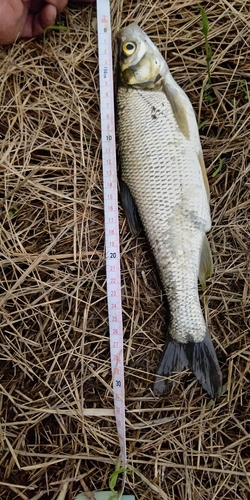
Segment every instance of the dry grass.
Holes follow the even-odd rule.
[[[103,204],[98,89],[97,39],[92,23],[96,8],[89,6],[79,9],[67,9],[65,13],[68,30],[48,33],[46,38],[18,42],[12,46],[0,49],[1,218],[0,375],[0,497],[5,500],[56,499],[61,490],[63,499],[72,500],[84,481],[89,488],[105,488],[119,452],[112,400],[105,277]],[[137,500],[169,499],[184,500],[216,499],[245,500],[250,496],[249,381],[250,354],[249,349],[249,223],[250,217],[249,184],[250,70],[249,1],[214,0],[202,3],[210,21],[209,39],[213,50],[211,102],[203,93],[207,75],[199,9],[195,0],[143,0],[114,0],[111,5],[114,31],[128,22],[137,21],[163,52],[176,79],[188,93],[202,123],[201,136],[211,189],[213,226],[210,237],[215,260],[215,269],[206,293],[205,312],[229,390],[215,407],[191,374],[185,373],[178,377],[178,383],[171,394],[159,400],[152,395],[152,383],[164,340],[165,310],[148,247],[143,238],[131,240],[122,210],[120,214],[126,374],[127,429],[129,466],[134,470],[128,477],[126,492],[133,492]],[[222,171],[212,177],[222,159]]]

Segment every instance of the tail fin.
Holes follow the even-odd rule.
[[[198,343],[191,342],[185,343],[187,344],[177,342],[168,336],[164,349],[163,355],[157,371],[156,379],[154,385],[154,390],[155,394],[160,395],[170,390],[172,383],[163,379],[162,376],[167,376],[174,372],[179,372],[188,368],[193,372],[203,387],[214,400],[220,396],[222,384],[222,375],[210,335],[208,329],[206,335],[203,341]]]

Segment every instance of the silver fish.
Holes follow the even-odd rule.
[[[158,368],[154,387],[155,393],[161,394],[170,388],[164,376],[190,368],[210,396],[214,398],[218,397],[221,391],[222,377],[216,354],[201,309],[198,292],[198,277],[204,289],[206,280],[213,270],[212,257],[206,233],[211,227],[209,200],[209,188],[194,110],[189,99],[173,78],[166,62],[159,51],[150,39],[134,22],[117,34],[119,49],[119,80],[117,94],[117,117],[121,167],[121,199],[130,229],[135,236],[138,231],[140,218],[153,252],[163,287],[167,297],[170,313],[170,325],[162,358]]]

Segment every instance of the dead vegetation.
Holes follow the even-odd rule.
[[[109,355],[108,320],[105,281],[104,230],[98,87],[97,38],[94,27],[95,7],[90,5],[82,8],[68,8],[64,14],[67,30],[48,32],[45,39],[22,41],[0,50],[0,144],[1,152],[0,249],[1,253],[0,338],[0,498],[31,500],[62,499],[72,500],[85,483],[89,489],[106,489],[119,452],[113,409]],[[178,375],[176,387],[168,396],[157,400],[152,393],[152,383],[164,340],[165,310],[148,247],[143,237],[135,240],[130,237],[122,210],[120,214],[123,300],[125,340],[128,465],[131,470],[125,491],[134,494],[137,500],[154,500],[248,499],[250,494],[249,383],[250,352],[249,347],[249,262],[250,203],[249,199],[250,55],[250,21],[249,4],[246,0],[201,2],[210,21],[209,40],[213,53],[211,64],[212,87],[204,90],[207,80],[204,39],[199,8],[195,0],[143,0],[112,1],[112,19],[114,32],[127,22],[137,21],[163,52],[176,79],[188,94],[197,113],[210,186],[213,224],[210,239],[215,260],[215,269],[206,292],[205,312],[228,389],[215,406],[190,373]]]

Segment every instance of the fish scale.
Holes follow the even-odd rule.
[[[200,307],[197,282],[202,244],[203,232],[210,227],[209,207],[196,152],[178,128],[170,105],[163,92],[145,91],[120,87],[117,94],[118,112],[118,127],[122,169],[122,178],[128,186],[136,204],[156,261],[164,288],[168,298],[172,320],[173,338],[178,331],[178,339],[186,342],[196,336],[196,341],[202,341],[206,332],[206,327]],[[152,108],[163,111],[157,113],[156,118],[152,117]],[[191,190],[195,196],[190,197]],[[199,218],[194,214],[200,213]],[[126,145],[133,144],[132,148]],[[190,196],[185,195],[186,190]]]

